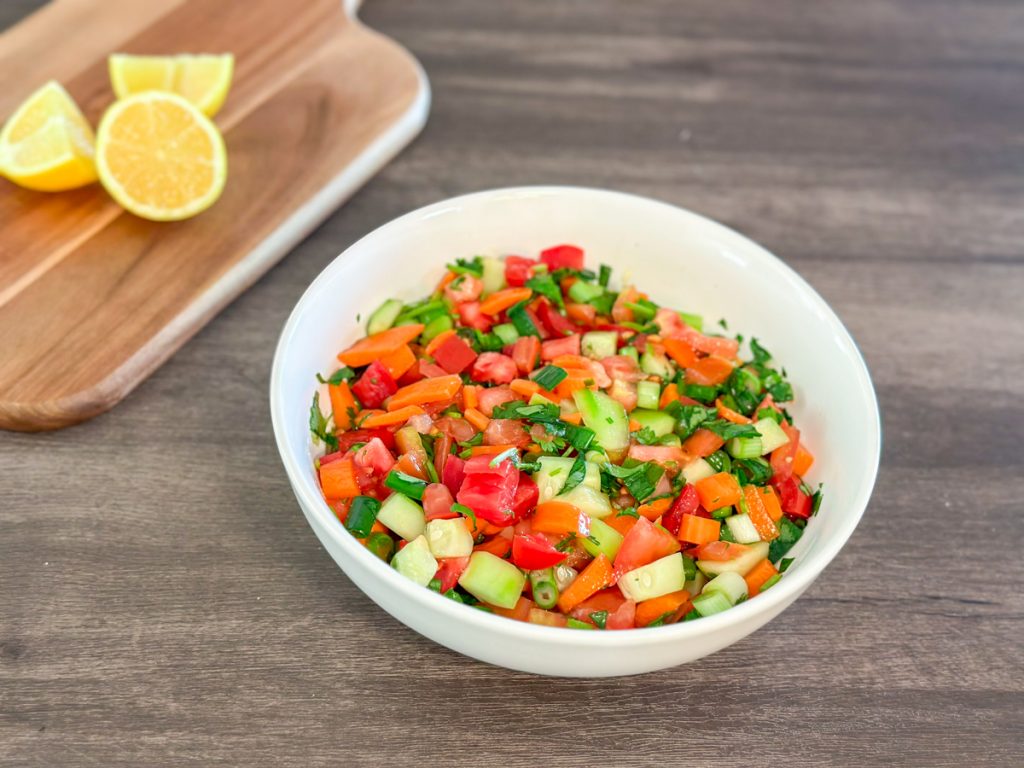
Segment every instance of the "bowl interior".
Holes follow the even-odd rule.
[[[366,236],[329,265],[301,299],[281,338],[272,378],[272,410],[281,453],[296,491],[322,508],[324,524],[331,526],[332,514],[321,500],[310,457],[317,455],[308,434],[309,403],[316,388],[315,373],[330,373],[337,364],[335,354],[364,334],[364,320],[385,298],[419,299],[439,281],[445,263],[473,255],[536,254],[545,247],[568,242],[585,248],[588,266],[611,265],[614,284],[634,283],[658,303],[704,316],[706,329],[716,329],[719,318],[727,318],[729,332],[757,338],[786,370],[797,394],[791,412],[816,459],[808,480],[825,485],[825,502],[792,554],[797,560],[775,590],[800,590],[825,566],[851,534],[865,507],[874,482],[879,454],[879,412],[867,370],[851,338],[828,306],[799,276],[762,248],[725,227],[667,204],[619,193],[571,188],[524,188],[480,193],[439,203],[404,216]],[[339,536],[348,535],[334,519]]]

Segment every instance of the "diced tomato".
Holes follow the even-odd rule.
[[[486,455],[471,457],[465,464],[465,476],[456,497],[458,502],[471,508],[478,517],[496,525],[508,525],[513,519],[512,509],[519,480],[519,472],[508,458],[494,466],[490,466],[494,457]]]
[[[395,464],[395,458],[379,438],[374,437],[354,453],[355,466],[372,469],[375,476],[384,477]]]
[[[472,364],[478,355],[466,341],[456,334],[449,337],[435,350],[433,356],[437,364],[449,374],[455,374],[460,373]]]
[[[442,431],[437,436],[433,447],[435,468],[438,478],[443,475],[444,468],[447,461],[451,454],[451,448],[454,442],[450,434]]]
[[[697,558],[704,560],[723,562],[731,560],[749,551],[749,547],[745,545],[733,542],[728,542],[719,540],[706,543],[700,546],[697,551]]]
[[[462,574],[468,566],[469,556],[458,558],[443,558],[438,560],[439,567],[434,577],[440,581],[439,591],[443,594],[454,588]]]
[[[541,346],[541,356],[543,360],[548,361],[552,360],[562,355],[579,355],[581,348],[581,336],[577,332],[571,335],[553,339],[544,342]]]
[[[771,482],[778,493],[783,512],[790,518],[807,519],[812,515],[812,501],[810,496],[802,491],[795,477],[791,476],[786,478],[773,477]]]
[[[618,402],[629,412],[633,411],[637,407],[638,401],[638,392],[636,383],[616,379],[611,384],[608,394],[610,397]]]
[[[520,472],[519,481],[513,501],[512,509],[514,517],[517,521],[522,521],[536,506],[539,500],[539,488],[532,478],[524,472]]]
[[[399,389],[397,384],[388,371],[379,361],[375,360],[367,368],[362,375],[350,388],[364,408],[379,408],[388,397]]]
[[[524,448],[530,444],[531,438],[529,433],[525,426],[523,421],[516,419],[491,419],[484,430],[483,443],[487,445],[510,445],[520,448]]]
[[[518,369],[514,360],[506,355],[495,352],[484,352],[477,358],[472,367],[470,374],[473,380],[479,382],[489,382],[499,384],[508,384],[516,377]]]
[[[613,587],[598,592],[575,607],[569,614],[576,619],[593,623],[590,613],[603,612],[607,613],[605,628],[611,630],[633,629],[636,606],[634,601],[625,599],[617,587]]]
[[[367,443],[374,438],[378,438],[390,450],[395,449],[395,440],[394,433],[385,428],[375,428],[371,429],[362,429],[352,430],[337,434],[339,452],[346,451],[354,445],[361,443]],[[320,462],[323,463],[328,457],[323,457]]]
[[[578,329],[575,324],[566,317],[560,314],[555,307],[546,300],[542,300],[537,306],[537,316],[544,327],[548,330],[550,334],[556,337],[561,337],[576,333]]]
[[[572,245],[560,245],[543,250],[540,255],[540,261],[547,265],[550,271],[566,268],[582,270],[584,263],[584,250]]]
[[[474,301],[480,297],[483,289],[483,284],[481,280],[473,275],[465,274],[458,276],[447,285],[444,290],[444,295],[454,303],[458,303]]]
[[[505,262],[505,279],[507,284],[511,287],[518,287],[522,286],[533,276],[534,268],[538,263],[534,260],[520,256],[511,255],[506,257]]]
[[[467,421],[460,417],[443,416],[435,421],[435,426],[441,431],[451,436],[454,441],[460,442],[464,442],[470,439],[476,434],[477,430]]]
[[[613,380],[618,380],[626,382],[635,382],[640,380],[643,376],[639,370],[638,364],[631,357],[624,355],[614,355],[602,359],[600,363],[604,368],[609,378]]]
[[[773,476],[781,478],[789,478],[793,473],[793,463],[800,447],[800,432],[783,419],[779,425],[789,438],[789,442],[777,448],[771,453],[770,460]]]
[[[634,320],[633,311],[626,305],[630,303],[635,303],[641,296],[634,286],[625,286],[619,293],[614,303],[612,310],[612,318],[618,323]]]
[[[687,484],[682,490],[670,509],[662,518],[662,526],[676,537],[678,534],[683,514],[695,514],[700,505],[699,497],[693,484]]]
[[[319,462],[319,466],[323,466],[343,458],[347,452],[347,445],[345,450],[339,450],[320,457]]]
[[[526,374],[532,371],[537,365],[541,350],[541,342],[536,336],[523,336],[516,340],[512,347],[511,356],[520,372]]]
[[[578,324],[586,326],[590,326],[594,324],[597,315],[596,308],[589,304],[571,303],[567,303],[566,308],[566,312],[569,319]]]
[[[514,392],[507,386],[496,386],[498,387],[479,388],[477,392],[478,404],[478,410],[490,417],[495,407],[503,403],[519,400],[519,402],[524,399]]]
[[[483,331],[488,331],[491,327],[493,323],[492,319],[480,310],[480,303],[476,301],[460,303],[456,307],[462,325]]]
[[[614,573],[618,576],[680,550],[680,544],[677,539],[642,516],[625,536],[614,561]]]
[[[441,477],[443,483],[453,495],[458,493],[464,479],[464,470],[465,460],[455,455],[450,456],[444,467],[444,471]]]
[[[670,465],[681,467],[686,461],[686,456],[680,446],[661,446],[633,444],[629,447],[628,456],[641,462],[651,461],[663,466]]]
[[[567,557],[566,553],[558,550],[543,534],[527,534],[514,536],[512,544],[512,562],[517,566],[525,570],[538,570],[554,566],[564,561]]]
[[[427,521],[438,519],[450,519],[458,517],[458,513],[451,510],[454,498],[448,487],[441,483],[431,483],[424,490],[422,502]]]
[[[400,387],[409,385],[425,378],[425,374],[421,371],[421,366],[427,363],[418,358],[415,363],[404,373],[400,377],[397,382]]]

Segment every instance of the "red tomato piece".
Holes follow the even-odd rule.
[[[780,496],[780,505],[787,516],[791,518],[808,519],[812,513],[812,504],[811,497],[800,489],[800,485],[794,477],[790,476],[786,478],[772,477],[771,482]]]
[[[700,505],[699,497],[693,484],[687,484],[682,490],[670,509],[662,518],[662,526],[676,537],[678,534],[683,514],[695,514]]]
[[[513,359],[503,354],[495,352],[484,352],[477,358],[472,367],[470,374],[473,380],[479,382],[489,382],[499,384],[508,384],[517,376],[517,366]]]
[[[495,407],[503,403],[519,400],[524,400],[521,396],[512,391],[508,386],[499,386],[498,387],[482,388],[478,389],[477,393],[478,403],[478,410],[490,417]]]
[[[651,461],[663,466],[674,464],[678,467],[682,467],[686,462],[686,455],[680,446],[650,446],[635,444],[628,449],[628,456],[642,462]]]
[[[479,298],[483,290],[483,285],[482,280],[472,275],[466,274],[458,276],[447,285],[444,289],[444,295],[454,303],[473,301]]]
[[[463,482],[465,473],[464,471],[465,461],[458,456],[453,455],[448,458],[441,478],[443,483],[453,495],[458,492]]]
[[[462,574],[468,566],[470,557],[462,557],[460,558],[443,558],[438,560],[439,566],[434,578],[440,580],[440,586],[439,591],[443,594],[454,588]]]
[[[424,490],[422,502],[427,522],[437,519],[451,519],[459,515],[450,509],[455,499],[447,486],[441,483],[430,483]]]
[[[532,371],[537,365],[541,351],[541,340],[534,336],[524,336],[516,340],[512,347],[511,356],[515,363],[520,373],[527,374]]]
[[[451,335],[432,353],[435,361],[447,374],[459,374],[476,360],[477,354],[464,339],[457,335]]]
[[[559,245],[547,249],[541,252],[540,261],[548,266],[550,271],[554,271],[558,269],[568,268],[582,271],[584,263],[584,251],[578,247],[571,245]]]
[[[511,551],[513,564],[525,570],[538,570],[554,566],[562,562],[567,558],[567,554],[558,550],[543,534],[522,534],[514,536]]]
[[[512,510],[515,520],[520,521],[533,511],[539,500],[539,488],[532,478],[524,472],[520,472],[519,481],[513,501]]]
[[[613,587],[598,592],[572,609],[570,615],[579,620],[593,623],[590,613],[603,612],[607,614],[605,628],[611,630],[633,629],[634,625],[636,605],[634,601],[625,599],[617,587]]]
[[[488,445],[511,445],[523,449],[531,443],[531,437],[528,431],[524,426],[524,422],[517,419],[491,419],[483,433],[483,444]]]
[[[789,478],[793,473],[793,464],[800,445],[800,432],[783,419],[779,424],[789,439],[788,443],[776,449],[771,453],[770,460],[773,476],[780,478]]]
[[[543,342],[541,346],[541,355],[542,359],[547,361],[552,360],[562,355],[580,355],[581,347],[581,336],[576,333],[571,335],[553,339]]]
[[[492,467],[493,456],[483,455],[469,458],[465,464],[465,476],[456,497],[459,503],[471,508],[478,517],[496,525],[507,525],[514,521],[512,510],[519,479],[519,472],[508,458]]]
[[[624,538],[614,561],[614,571],[616,577],[680,550],[680,543],[676,538],[666,531],[656,526],[644,517],[640,517]]]
[[[374,438],[378,438],[389,450],[395,449],[395,442],[394,433],[385,428],[374,428],[372,429],[362,429],[352,430],[338,434],[337,436],[339,451],[345,451],[349,449],[354,445],[361,443],[367,443]],[[323,464],[327,458],[326,456],[321,459],[321,464]]]
[[[534,268],[538,262],[522,256],[511,255],[506,257],[505,262],[505,279],[507,284],[511,287],[521,287],[533,276]]]
[[[480,309],[480,303],[476,301],[462,303],[457,305],[456,309],[459,315],[461,323],[465,326],[487,332],[491,327],[493,323],[490,317],[484,314]]]
[[[359,379],[350,388],[364,408],[378,408],[382,406],[385,399],[396,392],[398,388],[397,384],[388,371],[379,361],[375,360],[367,368]]]
[[[373,470],[374,474],[381,477],[385,476],[392,468],[396,462],[393,455],[379,438],[374,437],[368,442],[356,451],[353,458],[357,467],[369,468]]]
[[[637,362],[625,355],[616,355],[603,358],[600,363],[604,368],[609,378],[613,380],[618,380],[632,383],[640,380],[643,376],[640,371]]]
[[[568,303],[566,306],[566,311],[569,318],[576,323],[587,326],[593,325],[596,320],[596,308],[588,304]]]
[[[576,333],[579,330],[575,324],[566,317],[560,314],[550,302],[543,300],[537,305],[537,316],[545,329],[552,335],[556,337],[561,337]]]

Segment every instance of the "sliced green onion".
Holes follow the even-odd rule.
[[[539,385],[542,389],[549,391],[566,379],[568,374],[563,368],[553,365],[547,365],[542,369],[531,377],[535,383]]]
[[[370,533],[381,507],[381,502],[374,498],[365,496],[357,496],[353,500],[344,523],[344,527],[357,538],[366,538]]]
[[[693,384],[685,384],[683,388],[683,394],[686,396],[704,403],[708,403],[713,402],[716,398],[718,391],[717,387]]]
[[[710,511],[710,513],[713,519],[717,519],[719,520],[724,519],[732,515],[733,511],[731,506],[727,506]]]
[[[514,325],[520,336],[532,336],[541,337],[540,332],[526,311],[526,301],[517,304],[508,309],[507,314],[509,319]]]
[[[782,577],[782,573],[777,573],[768,579],[760,588],[760,592],[763,592],[773,586],[780,581]]]
[[[605,629],[607,623],[608,615],[607,611],[601,610],[603,611],[595,611],[590,613],[589,617],[599,629]]]
[[[559,593],[553,569],[548,567],[547,569],[531,571],[529,575],[534,602],[541,608],[546,609],[552,608],[557,604]]]
[[[589,630],[593,630],[597,628],[594,625],[568,616],[567,621],[567,628]]]
[[[369,534],[366,540],[366,548],[386,563],[393,553],[394,549],[394,542],[390,535],[386,533],[377,531]]]
[[[709,593],[700,595],[694,598],[692,602],[694,610],[698,612],[701,616],[707,616],[722,612],[732,607],[732,605],[727,597],[722,592],[714,591]]]
[[[751,459],[760,457],[762,453],[762,442],[760,437],[737,437],[728,440],[725,447],[728,453],[735,459]]]
[[[387,476],[385,480],[385,486],[397,492],[414,499],[421,500],[425,489],[427,485],[426,481],[417,478],[396,470],[392,470]]]
[[[476,341],[483,351],[498,351],[504,348],[505,345],[502,339],[495,333],[485,333],[479,330],[474,331]]]
[[[607,288],[612,273],[612,269],[609,265],[601,264],[600,268],[598,281],[601,286]]]

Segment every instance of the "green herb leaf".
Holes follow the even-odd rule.
[[[331,418],[324,415],[320,408],[319,401],[319,392],[314,393],[310,410],[309,425],[310,430],[314,437],[322,442],[331,451],[336,451],[338,448],[338,440],[329,428]]]
[[[758,437],[760,434],[753,424],[738,424],[722,419],[717,419],[702,423],[702,428],[708,429],[716,434],[720,437],[726,440],[739,437]]]
[[[526,302],[524,301],[514,305],[508,309],[507,314],[509,319],[514,325],[520,336],[532,336],[541,337],[541,333],[527,312],[526,307]]]
[[[348,381],[355,376],[355,372],[349,366],[344,366],[336,370],[328,379],[324,379],[318,372],[317,379],[321,384],[326,383],[337,386],[344,381]]]
[[[559,494],[564,494],[568,493],[577,487],[584,480],[586,473],[586,463],[583,456],[578,456],[572,466],[567,477],[565,484]]]
[[[589,617],[599,629],[606,629],[606,625],[608,616],[608,612],[604,610],[600,611],[589,612]]]
[[[448,270],[457,274],[470,274],[476,277],[482,277],[483,273],[483,265],[481,256],[476,256],[470,260],[461,258],[457,259],[455,263],[446,265]]]
[[[780,574],[786,572],[795,559],[793,558],[783,558],[780,563],[779,570]]]
[[[525,286],[531,289],[537,293],[547,298],[560,308],[564,308],[564,301],[560,287],[550,275],[545,274],[533,277],[526,281]]]
[[[460,503],[453,503],[450,508],[450,510],[472,519],[475,527],[477,524],[477,518],[474,511],[469,507]]]

